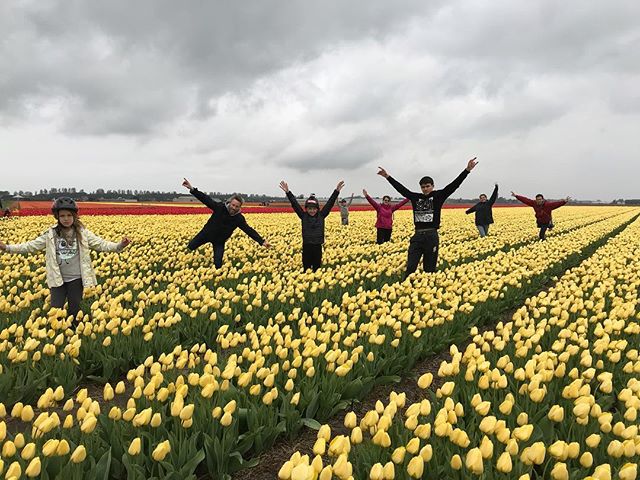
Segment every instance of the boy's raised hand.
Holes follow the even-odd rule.
[[[336,187],[336,189],[339,193],[343,187],[344,187],[345,183],[344,181],[339,181]]]
[[[368,194],[365,188],[364,190],[363,188],[362,192],[364,196],[367,196]]]
[[[285,182],[284,180],[280,182],[279,187],[286,193],[290,192],[289,191],[289,188],[287,182]]]
[[[379,169],[380,170],[376,173],[379,175],[385,178],[387,178],[390,176],[387,172],[383,167],[378,167]]]
[[[185,178],[183,178],[182,186],[190,190],[194,189],[193,188],[189,181]]]
[[[468,163],[466,169],[469,172],[471,172],[475,167],[478,163],[476,159],[478,158],[476,157],[475,157],[468,161]]]

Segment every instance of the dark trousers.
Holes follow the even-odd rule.
[[[223,260],[225,244],[223,243],[221,244],[212,244],[213,248],[213,256],[214,264],[216,268],[221,268]],[[191,250],[195,250],[201,246],[206,243],[210,243],[201,232],[189,242],[187,247]]]
[[[311,269],[313,271],[315,271],[322,266],[322,244],[317,244],[303,243],[302,248],[302,254],[303,270]]]
[[[391,229],[379,228],[377,228],[377,244],[381,244],[390,241],[391,237],[392,231]]]
[[[423,259],[423,268],[425,272],[435,272],[437,263],[439,242],[438,232],[435,229],[422,232],[416,232],[410,240],[406,272],[404,278],[408,277],[411,273],[415,272],[419,263],[421,258]]]
[[[72,315],[75,317],[80,310],[80,306],[83,296],[83,286],[82,279],[77,279],[72,281],[63,283],[63,285],[59,287],[54,287],[50,289],[51,299],[51,306],[57,308],[63,308],[66,302],[68,302],[67,315]]]
[[[541,240],[545,240],[546,238],[546,232],[547,230],[551,230],[554,226],[552,222],[548,222],[550,223],[537,223],[538,228],[540,229],[539,234],[539,239]]]

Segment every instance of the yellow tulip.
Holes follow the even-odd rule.
[[[518,427],[513,430],[513,434],[515,438],[519,440],[524,442],[528,441],[530,437],[533,432],[533,425],[529,424]]]
[[[397,447],[392,454],[391,458],[392,458],[393,463],[398,464],[402,463],[404,460],[406,450],[405,447],[400,446],[402,447]]]
[[[424,460],[419,456],[414,456],[409,462],[407,468],[407,472],[411,478],[422,478],[424,470]]]
[[[292,472],[294,467],[293,463],[290,461],[286,461],[281,467],[278,473],[278,478],[281,480],[289,480],[291,477]]]
[[[70,446],[67,440],[66,439],[62,439],[59,443],[56,451],[56,455],[61,456],[67,455],[70,451]]]
[[[591,448],[596,448],[599,444],[601,439],[600,435],[596,434],[590,434],[585,440],[586,444]]]
[[[602,464],[598,466],[597,466],[594,471],[592,475],[595,479],[600,480],[611,480],[611,468],[609,464]]]
[[[580,456],[580,460],[579,460],[582,467],[586,468],[590,468],[592,466],[593,462],[593,455],[589,452],[585,452]]]
[[[484,470],[483,459],[482,454],[479,448],[473,448],[467,452],[465,460],[465,465],[473,474],[478,475],[482,474]]]
[[[557,462],[554,466],[551,472],[552,479],[557,480],[569,480],[569,473],[566,464],[562,462]]]
[[[3,445],[1,452],[2,457],[5,458],[9,458],[15,455],[17,451],[17,449],[14,442],[10,440],[7,440]]]
[[[621,480],[635,480],[637,477],[637,473],[638,467],[637,463],[625,463],[620,470],[618,475]]]
[[[346,414],[344,421],[344,425],[346,428],[353,429],[357,424],[357,417],[355,413],[354,412],[350,412]]]
[[[157,445],[152,453],[152,457],[154,460],[159,462],[164,460],[167,455],[171,452],[171,447],[169,441],[165,440]]]
[[[73,463],[79,463],[83,462],[86,458],[86,450],[84,446],[83,445],[79,445],[74,451],[71,456],[70,459]]]
[[[359,444],[362,443],[363,439],[363,435],[362,431],[360,427],[356,426],[352,430],[350,435],[351,443],[355,445],[355,444]]]
[[[563,421],[564,417],[564,408],[558,405],[553,405],[555,406],[552,406],[547,416],[551,420],[558,423]]]
[[[80,428],[83,433],[87,434],[92,433],[95,428],[97,424],[97,418],[93,415],[87,415],[83,421]]]
[[[227,427],[232,424],[233,419],[232,415],[230,413],[226,412],[225,412],[220,420],[221,425],[225,426],[223,427]]]
[[[36,448],[35,444],[31,442],[31,443],[26,444],[23,448],[20,456],[25,460],[29,460],[33,458],[35,454]]]
[[[131,443],[128,449],[128,454],[134,456],[139,454],[141,450],[141,441],[140,437],[136,437]]]
[[[381,463],[376,463],[371,467],[369,475],[369,479],[372,480],[384,480],[384,478],[383,467]]]
[[[505,451],[500,456],[497,461],[496,466],[497,470],[503,473],[510,473],[513,467],[511,457],[509,453]]]
[[[5,478],[10,479],[14,478],[16,479],[20,478],[20,477],[22,473],[22,469],[20,465],[17,461],[16,461],[11,464],[10,465],[5,474]]]
[[[383,479],[386,480],[394,480],[395,478],[395,466],[393,462],[388,462],[384,465],[383,470]]]
[[[40,476],[41,470],[41,462],[39,457],[34,457],[30,462],[27,467],[25,471],[26,476],[30,478],[35,478]]]
[[[420,376],[417,383],[418,383],[419,388],[423,389],[427,389],[430,387],[433,380],[433,375],[430,371]]]

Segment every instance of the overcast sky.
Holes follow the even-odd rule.
[[[390,186],[376,174],[378,164],[415,191],[419,177],[431,174],[439,188],[454,178],[474,155],[480,163],[454,197],[472,197],[499,183],[502,192],[599,199],[640,197],[638,153],[640,142],[640,1],[466,0],[441,1],[407,0],[240,1],[4,0],[0,4],[0,190],[34,190],[51,187],[179,190],[183,175],[205,191],[236,191],[277,194],[280,179],[287,180],[293,193],[329,194],[339,179],[346,180],[345,194],[367,189],[373,194],[393,193]]]

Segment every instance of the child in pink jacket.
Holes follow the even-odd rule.
[[[393,213],[404,205],[410,201],[406,198],[395,205],[391,204],[391,198],[387,195],[383,196],[383,200],[382,204],[377,203],[374,199],[369,196],[366,190],[363,189],[363,194],[367,200],[377,212],[377,220],[375,226],[377,229],[377,244],[381,244],[390,241],[393,223]]]

